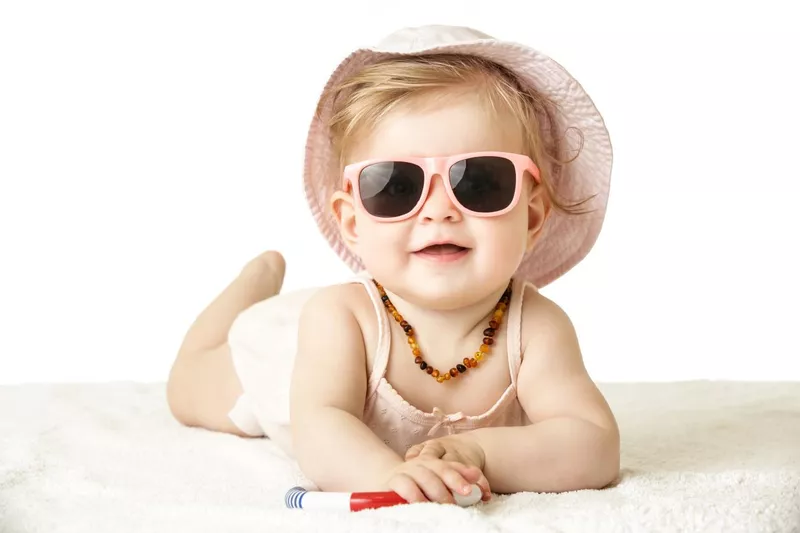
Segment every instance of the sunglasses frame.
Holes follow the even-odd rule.
[[[525,171],[529,172],[538,185],[541,181],[539,169],[529,156],[515,153],[492,151],[482,151],[435,157],[422,157],[378,158],[355,162],[344,167],[342,185],[345,193],[352,190],[352,194],[359,206],[368,216],[377,221],[384,222],[390,222],[408,219],[416,215],[424,204],[428,196],[433,178],[437,175],[441,178],[451,202],[462,212],[472,216],[481,217],[493,217],[503,215],[515,207],[520,198]],[[474,157],[500,157],[511,161],[515,167],[516,175],[514,196],[508,206],[501,210],[490,212],[479,212],[468,209],[457,200],[449,179],[449,170],[455,163]],[[424,170],[424,182],[419,201],[408,213],[394,217],[378,217],[368,212],[364,206],[360,195],[359,184],[360,174],[365,167],[374,164],[387,162],[403,162],[415,164]]]

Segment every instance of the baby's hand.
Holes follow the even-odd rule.
[[[454,461],[483,470],[485,463],[485,453],[478,443],[467,434],[460,434],[440,438],[432,439],[414,446],[407,451],[405,457],[407,461],[418,457],[439,458],[445,461]]]
[[[388,487],[410,503],[417,502],[433,502],[454,504],[453,492],[468,495],[472,492],[472,484],[477,484],[481,489],[484,501],[489,498],[490,492],[488,482],[478,467],[453,461],[446,461],[440,458],[424,455],[409,459],[392,470],[387,482]]]

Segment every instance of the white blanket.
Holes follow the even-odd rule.
[[[800,531],[800,383],[739,383],[693,382],[668,384],[606,384],[601,387],[618,416],[623,436],[622,476],[616,486],[602,490],[554,494],[525,493],[494,497],[492,502],[467,509],[430,503],[351,513],[340,513],[284,509],[283,494],[300,479],[295,465],[286,459],[269,440],[241,438],[178,425],[168,412],[163,384],[122,383],[0,386],[0,533],[114,532],[290,532],[294,531],[355,532],[590,532],[594,531],[777,532]]]

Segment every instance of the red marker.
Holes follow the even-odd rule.
[[[408,502],[392,491],[342,493],[308,491],[301,487],[294,487],[288,491],[285,497],[285,503],[288,508],[293,508],[313,510],[330,510],[349,511],[353,512],[370,509],[407,504]],[[463,507],[473,505],[481,500],[483,494],[479,486],[473,485],[470,495],[453,494],[456,504]]]

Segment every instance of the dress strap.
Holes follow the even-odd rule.
[[[506,324],[507,324],[507,350],[510,376],[512,385],[516,390],[518,373],[521,365],[522,353],[521,339],[522,319],[522,307],[525,291],[528,283],[523,278],[515,278],[512,285],[512,294],[508,309]]]
[[[378,335],[376,351],[373,360],[372,369],[368,381],[367,397],[371,396],[376,390],[385,374],[387,368],[390,351],[391,333],[388,318],[385,312],[385,308],[379,293],[370,276],[365,273],[355,276],[355,281],[361,283],[364,287],[372,302],[376,315],[378,327]]]

